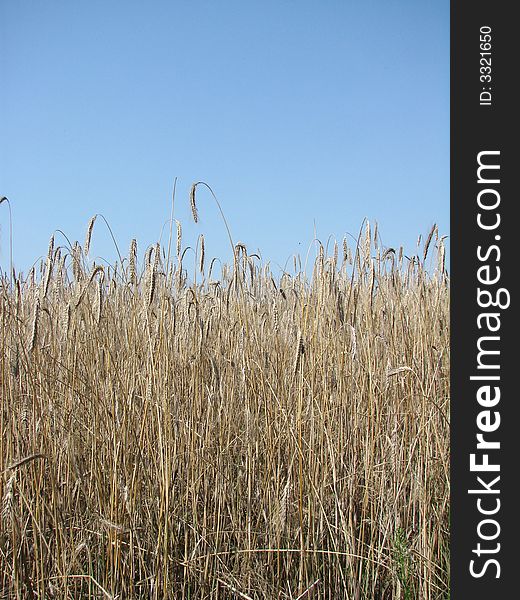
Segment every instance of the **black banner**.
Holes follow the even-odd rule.
[[[519,530],[516,512],[520,434],[518,412],[518,400],[513,372],[519,371],[517,338],[516,298],[512,290],[513,276],[519,269],[518,241],[520,234],[513,217],[519,193],[515,190],[518,118],[513,108],[517,35],[512,2],[466,1],[451,4],[451,334],[452,353],[451,426],[451,600],[514,598],[518,585],[517,545]]]

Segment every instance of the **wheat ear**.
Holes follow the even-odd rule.
[[[97,217],[97,215],[94,215],[90,220],[87,229],[85,241],[84,246],[84,252],[85,256],[89,254],[91,238],[94,224]]]
[[[196,204],[196,199],[195,195],[196,191],[197,183],[196,183],[192,185],[190,192],[190,202],[192,213],[193,218],[195,223],[198,223],[198,214]]]

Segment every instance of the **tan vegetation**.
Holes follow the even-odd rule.
[[[141,264],[136,241],[132,241],[128,257],[109,268],[94,264],[87,256],[95,245],[94,219],[90,220],[85,245],[59,246],[54,238],[38,273],[1,281],[1,492],[3,500],[0,539],[1,588],[5,598],[218,598],[437,599],[449,597],[449,283],[444,267],[444,246],[435,227],[414,258],[381,246],[377,232],[365,224],[358,241],[335,244],[330,252],[317,241],[316,261],[309,279],[296,256],[291,272],[276,276],[241,244],[235,245],[235,263],[223,268],[205,256],[204,237],[198,239],[193,275],[187,275],[179,222],[175,256],[158,244],[147,250]],[[196,216],[195,185],[189,200]]]

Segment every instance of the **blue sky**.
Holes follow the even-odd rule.
[[[158,238],[169,217],[173,178],[178,177],[175,216],[183,223],[184,243],[192,246],[199,232],[205,235],[207,256],[229,257],[226,233],[210,195],[201,190],[198,197],[200,224],[191,222],[188,197],[191,183],[202,180],[212,186],[222,205],[234,238],[275,264],[282,264],[294,253],[305,255],[315,233],[322,241],[358,231],[364,217],[378,222],[384,245],[403,246],[412,252],[419,234],[426,235],[435,221],[443,235],[449,233],[449,4],[448,0],[258,1],[38,1],[0,2],[0,79],[0,195],[9,196],[13,210],[15,266],[23,271],[47,251],[48,239],[56,228],[82,243],[89,218],[101,212],[109,222],[124,253],[135,236],[141,252]],[[105,227],[97,221],[90,254],[112,260],[116,255]],[[0,208],[0,266],[8,269],[8,212],[4,204]]]

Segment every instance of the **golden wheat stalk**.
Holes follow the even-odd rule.
[[[35,453],[20,459],[12,463],[8,466],[6,470],[14,470],[22,466],[27,464],[33,460],[46,458],[45,454],[39,453]]]

